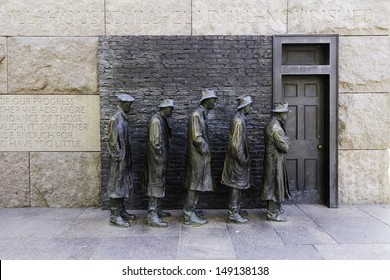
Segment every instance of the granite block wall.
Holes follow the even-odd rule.
[[[199,53],[204,60],[210,60],[211,66],[226,62],[234,74],[225,80],[218,78],[228,74],[192,68],[199,75],[210,74],[195,81],[180,63],[175,63],[173,55],[165,56],[163,68],[157,68],[159,74],[164,69],[170,69],[173,77],[157,77],[144,57],[139,53],[140,63],[132,71],[145,73],[141,80],[129,77],[124,70],[113,85],[108,76],[104,80],[98,77],[102,60],[97,51],[105,44],[101,36],[124,36],[123,41],[129,40],[129,36],[188,36],[182,40],[183,47],[188,46],[191,40],[213,36],[220,46],[228,44],[228,36],[260,36],[306,34],[339,34],[339,203],[390,203],[390,140],[389,136],[390,116],[390,6],[387,0],[346,0],[341,2],[329,0],[282,0],[278,1],[258,0],[127,0],[69,0],[65,1],[45,0],[0,0],[0,113],[1,119],[0,142],[0,207],[26,207],[33,206],[54,207],[99,206],[105,195],[100,196],[101,172],[105,168],[101,153],[105,153],[104,135],[98,127],[111,112],[115,101],[110,98],[108,88],[138,91],[138,99],[151,100],[148,108],[138,107],[138,114],[142,117],[138,124],[132,116],[136,129],[143,127],[158,101],[147,95],[151,92],[176,97],[176,94],[187,98],[179,98],[180,103],[172,121],[177,134],[186,122],[184,106],[194,109],[200,88],[213,80],[211,87],[215,87],[223,97],[215,112],[212,126],[222,125],[216,118],[229,115],[234,105],[225,105],[238,94],[237,88],[251,92],[260,89],[255,98],[259,101],[267,99],[259,96],[268,95],[271,85],[261,83],[268,78],[253,72],[255,68],[234,71],[234,64],[239,65],[243,58],[217,57],[212,61],[211,55],[221,55],[221,53]],[[36,101],[74,99],[72,110],[88,107],[88,114],[80,114],[82,127],[95,123],[98,128],[87,130],[74,129],[70,140],[88,144],[90,139],[96,140],[88,146],[78,144],[62,148],[46,145],[34,146],[34,138],[25,137],[14,139],[19,145],[9,146],[11,133],[26,133],[19,124],[9,121],[8,112],[22,100],[36,97]],[[45,127],[47,118],[63,105],[55,103],[53,109],[38,103],[43,112],[39,114],[18,114],[30,119],[30,124]],[[178,52],[175,58],[185,62],[191,53]],[[261,180],[260,162],[256,162],[255,181]],[[52,175],[59,165],[68,170],[57,177]],[[183,137],[178,134],[172,139],[179,148]],[[179,193],[180,174],[173,188]],[[110,105],[106,109],[100,102],[108,99]],[[174,164],[180,164],[184,155],[179,155]],[[146,78],[153,87],[143,87]],[[26,110],[33,110],[34,104],[22,107]],[[131,67],[131,62],[122,61],[124,67]],[[156,89],[157,83],[164,83],[164,88]],[[257,108],[260,119],[266,114]],[[72,180],[76,178],[94,178],[94,180]],[[50,140],[61,140],[61,133]],[[226,122],[223,127],[214,131],[222,131],[228,126]],[[197,61],[185,67],[201,65]],[[74,195],[75,189],[85,196]],[[87,163],[92,168],[79,168]],[[213,170],[217,180],[220,172]],[[222,147],[214,152],[223,154]],[[118,65],[106,65],[107,70]],[[64,201],[63,197],[71,199],[76,201]],[[65,132],[58,129],[50,133]],[[141,151],[136,159],[142,159]],[[169,176],[175,177],[171,169]],[[65,123],[61,129],[69,126]]]

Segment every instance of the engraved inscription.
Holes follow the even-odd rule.
[[[161,13],[161,11],[149,10],[128,10],[124,11],[114,10],[108,10],[106,14],[107,18],[106,19],[107,24],[118,25],[122,25],[124,24],[132,26],[139,25],[157,25],[167,23],[175,24],[179,25],[186,24],[191,24],[191,15],[185,11],[177,10],[167,13]]]
[[[31,95],[13,96],[6,96],[0,96],[0,151],[66,151],[95,150],[100,147],[93,147],[93,139],[88,139],[92,136],[99,137],[97,132],[99,130],[93,122],[97,121],[90,113],[91,111],[89,99],[94,99],[95,97],[84,96],[80,97],[70,96],[35,96]],[[93,108],[97,111],[99,108]]]
[[[283,19],[286,19],[288,15],[288,23],[294,22],[299,24],[308,23],[312,23],[316,24],[323,23],[360,23],[367,24],[375,20],[375,12],[371,9],[348,9],[344,10],[340,9],[330,9],[326,10],[306,9],[300,8],[302,9],[295,9],[283,11],[284,16],[280,17]]]
[[[218,23],[244,24],[259,23],[263,20],[271,20],[275,22],[278,21],[273,14],[269,11],[265,11],[260,13],[256,13],[252,11],[248,10],[233,9],[225,10],[219,10],[209,9],[207,10],[199,10],[195,11],[194,18],[196,20],[211,24]]]
[[[200,10],[194,11],[194,20],[204,22],[202,23],[215,24],[221,23],[228,24],[263,24],[265,22],[283,23],[284,24],[294,22],[302,24],[303,23],[360,23],[367,24],[375,20],[375,12],[371,9],[349,9],[345,10],[337,9],[322,10],[310,9],[295,9],[279,11],[274,10],[254,11],[243,9],[239,9],[219,10],[209,9],[207,10]]]
[[[97,25],[103,22],[104,15],[104,11],[100,10],[70,10],[72,9],[60,10],[51,9],[49,10],[40,10],[18,9],[20,10],[13,9],[8,10],[0,10],[0,18],[7,18],[7,19],[11,25],[15,26],[32,25],[30,26],[51,25],[67,25],[65,26],[74,25],[78,26],[81,25]]]

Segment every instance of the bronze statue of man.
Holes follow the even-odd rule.
[[[132,166],[132,160],[130,134],[130,123],[128,117],[134,98],[126,94],[122,94],[118,96],[119,104],[118,109],[114,116],[109,120],[108,127],[108,148],[110,155],[110,169],[108,187],[110,202],[111,213],[110,220],[111,224],[121,227],[129,227],[129,220],[134,220],[136,219],[135,215],[127,213],[125,209],[125,199],[129,198],[131,192],[133,187]]]
[[[171,130],[167,118],[171,117],[174,109],[174,99],[164,99],[159,107],[159,112],[153,115],[148,125],[147,138],[146,162],[142,184],[148,198],[148,207],[147,222],[149,226],[158,227],[168,227],[167,223],[162,221],[161,218],[172,216],[169,212],[160,211],[160,200],[165,197],[165,174],[168,158],[169,141],[171,136]]]
[[[237,112],[231,120],[229,140],[223,170],[221,183],[229,187],[230,187],[229,204],[228,215],[227,222],[232,223],[244,224],[249,222],[249,220],[240,214],[241,202],[241,191],[250,188],[250,158],[248,144],[246,124],[246,116],[251,113],[252,109],[251,107],[253,102],[250,96],[241,96],[237,98],[238,104]]]
[[[185,185],[187,189],[187,193],[183,211],[184,213],[184,224],[194,225],[197,226],[205,224],[208,222],[199,212],[195,210],[198,202],[199,192],[212,191],[214,190],[213,180],[211,174],[211,153],[208,132],[207,116],[209,111],[213,109],[218,98],[213,90],[205,89],[202,92],[202,97],[200,101],[200,106],[191,114],[188,125],[187,150],[187,161],[186,168]]]
[[[274,103],[273,116],[272,118],[265,128],[264,134],[265,140],[265,147],[263,175],[263,187],[261,193],[261,199],[267,201],[267,220],[281,222],[285,222],[287,219],[281,215],[283,212],[281,205],[284,200],[291,198],[288,181],[285,156],[289,148],[289,139],[286,133],[285,122],[289,114],[288,105],[286,102],[278,102]]]

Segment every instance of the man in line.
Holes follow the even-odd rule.
[[[117,112],[114,115],[109,121],[108,126],[108,148],[110,155],[110,169],[108,187],[110,202],[111,213],[110,220],[111,224],[120,227],[129,227],[129,220],[134,220],[136,219],[135,215],[127,213],[125,209],[125,205],[124,201],[129,198],[131,192],[133,187],[132,166],[132,160],[130,134],[130,125],[128,117],[134,98],[126,94],[122,94],[118,96],[119,103]]]
[[[184,213],[184,224],[199,226],[207,223],[207,220],[195,210],[198,202],[199,192],[213,191],[214,187],[211,174],[211,156],[210,143],[208,133],[207,115],[209,111],[213,109],[218,98],[213,90],[206,89],[202,91],[202,97],[200,101],[200,106],[191,114],[188,125],[187,154],[187,159],[185,185],[187,189],[187,193],[183,211]]]
[[[240,213],[241,203],[241,191],[250,188],[250,158],[248,146],[246,123],[246,116],[252,111],[251,104],[253,103],[250,96],[241,96],[237,98],[238,104],[237,112],[233,117],[230,124],[230,132],[228,146],[223,170],[221,183],[229,187],[230,187],[229,205],[227,222],[232,223],[244,224],[250,221],[246,218],[242,217]]]
[[[265,142],[264,167],[263,182],[263,188],[261,192],[261,199],[267,201],[267,220],[279,222],[285,222],[286,218],[280,215],[284,212],[281,208],[281,203],[286,199],[291,199],[287,175],[285,155],[288,151],[289,147],[289,139],[286,133],[285,124],[289,111],[287,102],[276,102],[274,106],[272,119],[265,128],[265,134],[264,132]]]
[[[162,217],[168,217],[172,214],[160,210],[160,200],[165,197],[165,174],[168,157],[169,142],[171,135],[171,130],[167,118],[171,117],[174,109],[174,99],[164,99],[159,107],[159,112],[153,115],[148,125],[147,140],[146,163],[142,184],[148,198],[148,207],[147,222],[149,226],[166,228],[169,225],[161,220]]]

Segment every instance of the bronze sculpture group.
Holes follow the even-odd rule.
[[[211,174],[211,154],[208,130],[208,114],[214,107],[218,99],[214,91],[209,89],[203,89],[199,107],[191,113],[188,124],[187,149],[185,181],[187,191],[183,211],[183,224],[199,226],[208,222],[201,211],[196,209],[200,192],[213,191],[214,186]],[[110,155],[110,168],[108,188],[109,193],[111,214],[110,223],[119,227],[129,227],[129,220],[136,220],[135,215],[126,212],[124,202],[130,196],[133,186],[130,134],[130,126],[128,117],[134,98],[126,94],[122,94],[118,96],[119,103],[117,111],[110,120],[108,126],[108,148]],[[175,107],[173,99],[164,99],[159,106],[159,112],[153,115],[149,122],[147,132],[145,166],[142,182],[143,189],[148,198],[148,207],[147,222],[148,226],[164,228],[169,225],[161,219],[172,215],[168,212],[160,210],[160,202],[165,196],[165,176],[171,132],[168,119],[172,114]],[[250,160],[246,124],[246,116],[251,113],[253,101],[249,95],[237,97],[238,106],[236,114],[231,118],[228,144],[222,176],[221,183],[229,188],[228,223],[245,224],[250,221],[245,217],[247,213],[241,210],[241,191],[251,187]],[[290,196],[288,185],[285,157],[289,147],[285,126],[285,122],[289,111],[287,103],[277,101],[272,111],[274,116],[265,129],[265,148],[263,185],[260,198],[267,201],[267,220],[285,223],[286,219],[282,214],[281,203]]]

